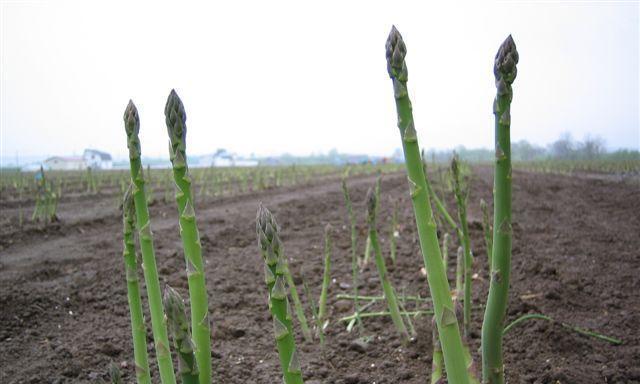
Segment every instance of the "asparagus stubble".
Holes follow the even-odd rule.
[[[510,273],[512,232],[511,217],[511,205],[512,183],[510,128],[511,121],[510,112],[510,106],[513,95],[512,84],[517,74],[518,53],[513,39],[510,35],[500,46],[494,62],[494,73],[496,82],[497,94],[494,101],[493,109],[495,117],[495,146],[494,206],[493,249],[490,286],[482,330],[483,382],[490,384],[504,384],[504,368],[502,354],[502,336],[507,305]]]
[[[173,173],[176,189],[176,199],[178,207],[180,231],[185,257],[190,299],[192,329],[199,372],[200,382],[206,384],[211,383],[211,336],[208,306],[208,300],[205,282],[205,276],[200,239],[196,221],[191,184],[192,184],[187,163],[186,152],[186,115],[183,104],[176,92],[172,90],[167,100],[165,108],[165,119],[170,141],[170,158],[173,168]]]
[[[269,306],[273,320],[273,327],[283,375],[284,384],[303,384],[299,357],[296,349],[292,326],[292,315],[285,286],[285,274],[286,268],[282,253],[282,245],[278,234],[279,228],[271,212],[260,204],[257,214],[256,227],[258,242],[265,264],[265,280],[269,294]]]
[[[142,263],[149,304],[154,342],[161,381],[165,384],[175,384],[175,377],[169,347],[168,335],[164,317],[161,291],[158,276],[148,209],[145,191],[145,184],[141,162],[141,149],[138,135],[140,123],[137,109],[131,100],[124,113],[124,122],[128,145],[132,186],[132,192],[136,214],[136,224],[142,257]]]
[[[138,279],[138,263],[136,258],[134,238],[135,216],[135,209],[131,192],[131,186],[125,193],[123,204],[123,255],[125,267],[125,273],[127,285],[128,299],[131,320],[136,379],[138,384],[151,384],[151,379],[147,353],[146,330],[144,319],[143,310]]]
[[[406,52],[406,47],[401,35],[394,26],[389,35],[386,45],[387,71],[393,83],[394,94],[398,116],[398,127],[401,136],[410,190],[427,277],[432,297],[439,337],[442,346],[448,379],[451,384],[467,384],[469,380],[465,362],[463,346],[446,275],[443,262],[441,257],[434,219],[422,165],[417,137],[412,114],[412,109],[407,90],[408,71],[405,60]]]

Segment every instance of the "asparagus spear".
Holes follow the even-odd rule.
[[[275,337],[285,384],[299,384],[303,383],[299,357],[296,349],[292,326],[292,316],[285,285],[285,262],[282,253],[282,245],[278,234],[279,228],[274,217],[271,212],[260,204],[258,209],[256,221],[256,229],[259,245],[265,264],[265,280],[269,293],[269,305],[272,316]]]
[[[312,342],[313,339],[311,331],[308,325],[308,322],[300,299],[298,293],[296,286],[291,273],[288,262],[283,255],[283,262],[285,269],[284,275],[286,279],[294,305],[294,309],[302,331],[304,337],[307,342]]]
[[[146,331],[139,285],[138,278],[138,264],[135,253],[134,233],[135,221],[135,209],[130,185],[125,194],[123,204],[123,254],[128,294],[128,301],[130,312],[134,352],[135,370],[138,384],[151,384],[151,379],[147,352]]]
[[[182,379],[182,384],[199,384],[199,376],[197,364],[195,359],[194,350],[184,304],[183,300],[177,291],[167,285],[165,289],[163,302],[167,318],[167,323],[174,342],[174,347],[177,352],[179,364],[178,371]]]
[[[138,113],[134,103],[130,100],[124,114],[124,120],[129,152],[131,179],[133,183],[132,190],[136,215],[136,226],[142,255],[144,276],[149,304],[156,355],[160,374],[160,378],[163,384],[175,384],[175,377],[170,353],[167,329],[164,320],[164,313],[162,303],[162,298],[157,271],[156,262],[145,191],[145,184],[141,162],[141,149],[138,135],[140,125]]]
[[[489,267],[491,267],[492,261],[492,246],[493,248],[492,239],[492,227],[490,222],[490,218],[487,205],[484,199],[480,199],[480,205],[483,216],[483,230],[485,241],[487,255],[488,259]]]
[[[459,160],[457,154],[454,154],[451,163],[451,167],[454,193],[458,212],[458,216],[460,224],[462,237],[460,240],[462,244],[464,253],[463,263],[464,285],[463,329],[465,336],[468,336],[470,331],[471,314],[472,298],[471,294],[472,288],[472,268],[473,260],[471,252],[471,248],[466,211],[466,205],[467,197],[463,190],[459,166]]]
[[[469,379],[464,360],[464,351],[447,279],[440,252],[434,219],[422,165],[417,137],[413,119],[411,103],[408,96],[407,86],[408,74],[405,58],[406,54],[406,47],[401,35],[394,25],[389,35],[386,45],[387,68],[389,75],[393,82],[394,94],[398,116],[398,126],[401,136],[411,195],[425,267],[428,281],[433,300],[434,308],[439,336],[442,346],[448,379],[451,384],[467,384]]]
[[[176,187],[176,198],[179,215],[180,232],[186,261],[191,309],[191,326],[194,340],[196,359],[198,364],[200,381],[207,384],[211,382],[211,337],[208,300],[205,281],[205,276],[200,239],[195,214],[191,184],[191,179],[187,163],[186,150],[186,113],[182,102],[176,92],[172,90],[167,100],[164,113],[170,142],[170,157],[173,168],[173,174]]]
[[[344,198],[348,213],[350,225],[351,238],[352,280],[354,300],[354,312],[356,315],[356,323],[358,324],[361,334],[363,330],[363,325],[358,315],[359,314],[358,293],[358,266],[357,243],[357,238],[356,221],[348,188],[346,182],[349,170],[347,169],[342,179],[342,189]]]
[[[483,381],[489,384],[504,384],[504,368],[502,354],[502,337],[508,297],[511,257],[512,230],[511,221],[511,179],[512,175],[511,160],[510,126],[511,122],[510,107],[513,94],[512,84],[517,74],[518,52],[510,34],[499,48],[494,61],[494,73],[497,91],[493,107],[495,118],[495,154],[494,199],[493,252],[489,293],[483,322],[482,333]]]
[[[389,279],[384,259],[381,253],[376,226],[377,194],[370,188],[367,194],[367,219],[369,227],[369,236],[374,253],[375,261],[380,277],[384,295],[391,315],[392,320],[397,330],[406,343],[409,341],[410,337],[400,313],[400,311],[394,290]]]
[[[322,285],[318,308],[319,308],[318,317],[321,328],[318,332],[323,332],[324,325],[326,321],[326,305],[329,283],[330,285],[330,275],[331,263],[332,245],[331,236],[332,228],[330,224],[327,224],[325,228],[324,260],[324,269]]]

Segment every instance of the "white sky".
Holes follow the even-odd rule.
[[[512,137],[546,145],[567,130],[578,140],[589,134],[603,137],[610,148],[640,146],[639,87],[639,2],[593,1],[448,2],[304,1],[222,1],[198,5],[188,2],[120,2],[1,1],[1,146],[1,157],[80,154],[85,147],[95,147],[123,157],[127,152],[122,114],[130,97],[140,110],[143,156],[168,156],[163,110],[170,88],[175,88],[186,106],[189,154],[211,153],[220,146],[243,154],[311,153],[336,148],[339,152],[389,154],[400,145],[391,83],[386,72],[384,45],[392,23],[397,25],[408,46],[409,89],[421,145],[428,148],[493,147],[493,58],[500,43],[511,32],[520,54],[512,111]]]

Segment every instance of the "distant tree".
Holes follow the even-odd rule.
[[[571,135],[568,131],[561,134],[559,139],[549,145],[549,150],[551,157],[559,159],[569,159],[574,158],[575,150],[575,145]]]
[[[512,156],[514,160],[519,161],[530,161],[544,157],[546,152],[544,148],[536,145],[532,144],[525,140],[521,140],[512,144]]]
[[[579,144],[578,153],[579,151],[579,157],[589,159],[593,159],[601,156],[606,153],[605,142],[602,138],[598,136],[594,137],[587,135],[582,143]]]

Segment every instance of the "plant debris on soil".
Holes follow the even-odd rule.
[[[530,319],[505,335],[505,369],[509,383],[640,383],[640,185],[637,180],[514,172],[512,280],[507,318],[508,322],[526,313],[542,313],[560,321],[624,340],[621,346],[581,335],[549,322]],[[286,255],[298,284],[303,271],[316,300],[321,285],[323,262],[323,229],[327,222],[335,228],[331,283],[328,302],[330,319],[324,348],[304,342],[295,324],[306,383],[425,383],[431,368],[431,317],[414,318],[418,340],[404,347],[388,317],[364,319],[366,343],[358,340],[357,327],[349,334],[337,318],[353,313],[352,302],[336,298],[337,293],[351,294],[350,234],[339,177],[305,185],[231,197],[195,199],[206,267],[212,326],[214,383],[280,383],[280,373],[263,279],[262,262],[255,235],[255,213],[260,200],[277,216]],[[59,203],[59,221],[46,228],[18,228],[16,204],[1,196],[0,261],[0,383],[94,383],[106,379],[110,362],[120,366],[126,382],[134,382],[130,325],[122,256],[121,214],[115,208],[114,197],[101,194],[87,198],[67,198]],[[383,175],[379,227],[383,251],[388,255],[391,199],[399,201],[399,235],[396,267],[388,266],[397,293],[429,297],[405,173]],[[481,226],[480,198],[492,202],[492,170],[480,167],[474,169],[469,200],[469,222],[474,258],[474,306],[471,344],[476,363],[480,367],[480,331],[488,284],[487,260]],[[175,205],[158,201],[150,207],[160,278],[183,293],[187,287]],[[364,196],[376,176],[355,176],[348,181],[359,223],[359,252],[363,252],[366,235]],[[361,274],[360,295],[380,295],[380,285],[374,264],[370,263]],[[154,364],[151,330],[147,326],[150,360]],[[455,213],[454,197],[447,195],[449,211]],[[452,232],[450,255],[455,253],[457,240]],[[453,280],[455,265],[451,265],[448,276]],[[368,310],[385,309],[382,302]],[[306,306],[310,298],[301,297]]]

